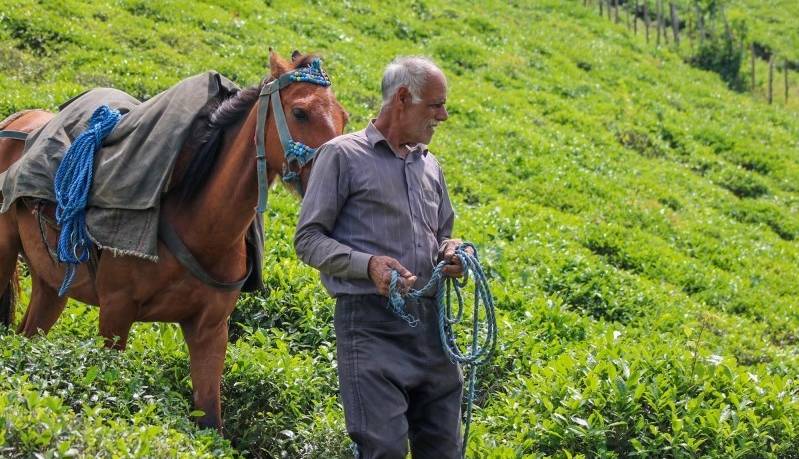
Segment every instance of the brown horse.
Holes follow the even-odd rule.
[[[79,267],[68,296],[88,304],[99,305],[99,330],[109,347],[124,349],[132,323],[136,321],[176,322],[180,324],[189,350],[194,403],[204,414],[198,421],[203,426],[221,428],[220,386],[228,336],[227,320],[235,305],[239,292],[211,287],[190,273],[163,243],[159,242],[157,263],[130,256],[100,256],[93,274],[84,264]],[[227,282],[240,280],[247,271],[245,236],[256,215],[258,192],[256,165],[256,131],[262,84],[239,92],[221,104],[211,116],[222,128],[221,145],[213,157],[199,158],[188,141],[177,158],[173,181],[192,181],[198,186],[187,193],[166,193],[159,216],[170,223],[196,260],[212,278]],[[31,302],[17,330],[26,336],[48,332],[63,311],[67,298],[58,296],[58,290],[65,273],[64,265],[53,261],[42,239],[37,219],[26,205],[20,200],[0,218],[0,307],[7,306],[7,323],[12,322],[17,258],[20,253],[28,263],[32,284]],[[348,117],[329,87],[299,81],[280,90],[288,130],[295,139],[313,148],[342,133]],[[264,132],[267,182],[271,184],[279,172],[294,168],[304,189],[310,170],[310,163],[299,168],[287,165],[271,105],[267,114]],[[13,115],[0,125],[0,129],[30,132],[45,124],[53,115],[46,111],[32,110]],[[314,57],[294,52],[291,64],[270,51],[271,81],[293,69],[308,65]],[[0,139],[0,169],[5,170],[22,155],[23,142],[12,139]],[[51,247],[56,247],[58,231],[51,228],[46,236]],[[206,162],[206,178],[190,177],[192,171],[204,169],[198,162]]]

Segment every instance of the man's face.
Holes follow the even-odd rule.
[[[407,105],[405,129],[408,143],[418,143],[429,144],[438,124],[449,117],[445,106],[447,94],[447,84],[444,76],[437,72],[429,75],[421,93],[421,101]]]

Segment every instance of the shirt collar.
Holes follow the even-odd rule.
[[[372,119],[365,130],[366,137],[373,149],[381,142],[384,142],[391,152],[390,144],[380,131],[374,124],[375,119]],[[410,154],[414,154],[417,153],[427,157],[428,147],[426,144],[419,143],[410,148]]]

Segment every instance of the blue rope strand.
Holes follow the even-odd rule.
[[[465,243],[456,248],[455,253],[463,268],[463,279],[444,277],[443,270],[448,261],[442,261],[434,268],[430,281],[419,290],[412,289],[406,296],[401,295],[397,286],[399,274],[396,270],[392,272],[389,290],[389,308],[412,327],[418,325],[418,320],[405,309],[406,301],[418,301],[422,297],[435,292],[438,309],[438,321],[440,340],[444,351],[451,361],[469,367],[467,405],[462,454],[464,458],[468,440],[476,389],[477,370],[491,359],[495,350],[498,332],[496,323],[494,299],[490,291],[487,279],[479,262],[475,246],[470,243]],[[465,306],[462,290],[467,284],[470,277],[474,278],[475,288],[473,306],[472,341],[468,351],[461,350],[456,341],[454,326],[463,321]],[[485,322],[481,325],[479,315],[481,302],[485,311]],[[453,318],[452,295],[453,290],[457,301],[458,307]],[[485,329],[481,342],[480,335],[481,329]],[[472,249],[474,256],[467,251],[468,247]]]
[[[56,219],[61,229],[58,244],[58,260],[66,265],[66,272],[59,291],[59,296],[65,295],[73,282],[77,265],[88,260],[90,247],[85,220],[85,209],[87,205],[89,191],[92,181],[94,156],[105,138],[114,128],[122,115],[118,111],[104,105],[96,109],[89,121],[89,127],[76,138],[64,155],[55,175]]]

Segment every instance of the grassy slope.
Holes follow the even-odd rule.
[[[735,16],[745,18],[749,25],[751,39],[758,42],[769,46],[776,53],[793,61],[799,61],[799,32],[796,27],[795,19],[799,13],[799,4],[790,0],[780,0],[765,2],[754,0],[736,0],[732,2],[730,13]]]
[[[667,50],[657,51],[578,4],[551,0],[513,6],[502,2],[414,2],[391,8],[361,1],[348,4],[273,2],[167,2],[162,6],[126,0],[98,6],[74,2],[0,2],[0,116],[31,106],[52,107],[85,88],[110,84],[144,98],[193,73],[212,67],[244,84],[258,81],[269,45],[286,54],[295,48],[321,51],[355,130],[376,112],[381,68],[394,54],[425,53],[438,58],[451,78],[450,118],[431,146],[443,163],[459,215],[455,232],[480,246],[499,301],[502,351],[483,383],[484,401],[476,416],[472,452],[496,456],[589,454],[724,454],[787,455],[799,447],[797,388],[791,376],[799,369],[796,300],[799,174],[797,115],[728,91],[715,75],[690,69]],[[92,343],[97,313],[75,304],[48,338],[31,344],[12,335],[3,337],[2,372],[16,375],[2,389],[15,416],[0,429],[11,454],[56,448],[63,441],[88,454],[98,450],[94,438],[137,438],[136,425],[153,426],[149,435],[193,455],[229,447],[212,434],[196,432],[185,420],[189,408],[186,355],[175,327],[138,325],[125,355],[110,357]],[[224,391],[228,433],[255,454],[328,457],[346,454],[346,442],[335,396],[330,302],[321,292],[314,272],[295,261],[290,242],[298,204],[281,189],[270,200],[266,274],[271,294],[243,299],[237,312],[236,342],[230,346]],[[79,424],[55,432],[56,439],[33,435],[25,417],[39,412],[19,400],[45,390],[63,404],[64,416]],[[25,373],[42,374],[25,385],[13,384]]]
[[[695,55],[698,38],[695,34],[696,12],[695,3],[707,5],[713,3],[723,5],[724,14],[732,28],[737,39],[741,38],[742,30],[744,49],[742,66],[742,79],[743,87],[762,101],[768,101],[769,73],[769,61],[763,56],[758,56],[755,62],[755,73],[754,90],[751,81],[751,55],[749,47],[752,42],[775,56],[775,66],[773,78],[773,101],[794,110],[799,109],[799,78],[795,69],[790,71],[788,77],[788,101],[785,100],[785,89],[783,66],[786,58],[794,68],[799,60],[799,30],[794,25],[793,19],[799,15],[799,3],[789,0],[780,0],[765,2],[757,0],[677,0],[668,3],[676,6],[678,17],[689,28],[681,31],[680,53],[687,59]],[[647,0],[652,17],[650,35],[653,45],[656,40],[655,23],[656,7],[657,1]],[[722,19],[712,20],[707,26],[711,34],[723,35],[725,33]],[[664,25],[669,28],[671,23],[669,6],[664,3]],[[673,35],[670,29],[662,46],[674,49]],[[628,14],[622,5],[619,12],[619,23],[626,23]],[[639,19],[637,26],[639,33],[643,38],[645,27],[643,19]],[[592,7],[599,14],[599,3],[591,1]],[[642,8],[643,1],[637,4]],[[633,5],[633,1],[626,4]]]
[[[766,2],[755,0],[734,0],[731,5],[729,13],[732,20],[742,20],[747,24],[749,40],[767,46],[775,55],[774,100],[784,104],[784,76],[782,72],[783,60],[788,59],[796,65],[799,60],[799,30],[796,26],[795,18],[799,17],[799,3],[789,0],[779,0]],[[768,87],[768,62],[759,60],[756,64],[756,93],[763,99],[767,99]],[[799,97],[799,76],[795,70],[788,73],[789,98],[787,106],[794,110],[799,108],[797,101]],[[748,76],[750,55],[745,61]]]
[[[795,26],[795,19],[799,13],[799,4],[791,0],[720,0],[677,0],[673,2],[678,6],[679,15],[683,20],[687,20],[693,24],[695,20],[695,7],[696,3],[707,5],[713,3],[722,5],[730,23],[744,22],[748,33],[747,43],[753,41],[768,48],[779,56],[794,61],[799,61],[799,31]],[[654,7],[654,0],[649,0],[650,8]],[[666,15],[670,14],[666,5]]]

